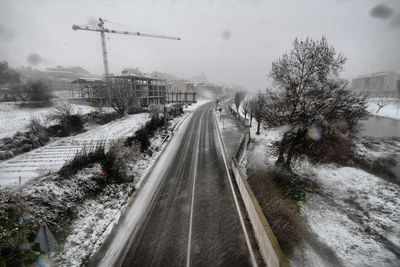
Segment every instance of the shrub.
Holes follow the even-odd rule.
[[[4,138],[0,140],[0,160],[3,160],[11,158],[16,155],[23,153],[42,146],[46,144],[49,140],[48,134],[46,129],[39,118],[32,118],[28,126],[28,131],[23,133],[18,132],[11,138]]]
[[[150,134],[146,127],[147,126],[145,126],[138,130],[137,130],[133,139],[135,142],[140,144],[140,148],[141,152],[143,152],[147,151],[151,144],[150,141]]]
[[[30,122],[28,126],[30,138],[34,147],[36,148],[42,146],[48,142],[49,141],[49,137],[48,136],[47,131],[41,119],[37,117],[35,117],[30,120]]]
[[[78,114],[72,114],[72,106],[68,103],[61,103],[56,106],[56,111],[48,117],[49,120],[54,121],[55,121],[61,126],[59,135],[64,136],[68,136],[72,133],[82,132],[84,128],[84,123],[80,115]]]
[[[0,231],[1,238],[0,247],[0,266],[24,266],[33,262],[39,254],[37,246],[34,242],[36,235],[37,225],[28,214],[27,209],[21,201],[5,192],[0,192],[0,222],[1,220]]]
[[[102,125],[110,122],[114,120],[118,119],[122,117],[122,115],[116,112],[108,113],[92,112],[85,115],[82,115],[82,120],[97,123],[95,124],[100,124]]]
[[[12,87],[12,93],[16,96],[23,101],[31,101],[34,103],[23,104],[22,107],[40,107],[52,105],[51,100],[52,96],[51,91],[48,87],[43,81],[38,80],[36,81],[28,81],[27,83],[16,85]]]
[[[143,152],[147,151],[151,144],[150,142],[150,138],[152,138],[156,132],[158,130],[161,128],[166,126],[166,123],[164,119],[157,118],[153,118],[149,121],[145,125],[135,132],[135,135],[126,139],[125,143],[127,146],[131,146],[134,142],[140,144],[140,151]]]
[[[310,162],[314,164],[319,163],[337,163],[343,165],[351,165],[354,157],[354,147],[351,137],[345,137],[341,135],[325,135],[322,133],[320,139],[313,139],[308,137],[307,135],[302,138],[302,141],[297,147],[301,153],[293,153],[296,160],[301,160],[307,158]],[[273,146],[275,150],[274,153],[275,155],[279,155],[280,150],[282,152],[288,153],[291,144],[287,144],[284,140],[280,141],[274,142]]]
[[[88,148],[85,146],[79,151],[76,154],[71,160],[64,164],[64,165],[58,172],[59,175],[64,176],[68,176],[74,174],[85,167],[87,167],[91,164],[96,163],[102,163],[106,157],[105,153],[104,142],[100,142],[93,146]]]
[[[277,167],[270,170],[269,173],[273,178],[274,182],[279,186],[283,195],[288,198],[296,202],[306,200],[307,194],[310,193],[316,193],[317,185],[308,180],[302,178],[290,170],[288,170],[285,168]]]
[[[146,110],[140,107],[136,107],[132,106],[134,107],[130,107],[127,112],[127,114],[136,114],[146,112]]]
[[[130,176],[129,169],[130,171],[129,162],[133,161],[136,153],[138,152],[135,146],[126,146],[124,141],[121,139],[113,141],[110,145],[110,150],[106,153],[104,161],[102,163],[103,170],[107,176],[111,178],[113,181],[120,182],[132,182],[134,177]]]

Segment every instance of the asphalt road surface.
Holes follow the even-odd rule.
[[[124,266],[247,266],[262,265],[253,234],[246,219],[239,195],[234,196],[235,187],[229,178],[213,114],[214,103],[210,103],[202,106],[193,113],[183,137],[179,148],[166,172],[146,214],[145,218],[128,249],[122,264]]]

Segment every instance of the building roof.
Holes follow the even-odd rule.
[[[389,71],[387,72],[379,72],[363,75],[357,76],[356,79],[359,78],[366,78],[371,77],[384,76],[390,74],[394,74],[392,73],[399,75],[399,73],[393,71]]]
[[[97,78],[93,78],[81,77],[83,78],[79,78],[71,82],[72,83],[104,83],[105,81],[101,79]]]
[[[136,74],[128,74],[126,75],[122,75],[110,76],[110,78],[119,78],[128,79],[132,78],[145,79],[156,80],[161,81],[165,81],[165,79],[159,78],[153,76],[141,74],[142,75]]]

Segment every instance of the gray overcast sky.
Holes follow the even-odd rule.
[[[264,88],[269,84],[266,77],[273,61],[291,48],[294,38],[319,38],[324,34],[332,46],[349,58],[342,76],[349,79],[356,75],[389,70],[400,71],[400,1],[353,0],[317,0],[235,1],[231,0],[205,1],[156,1],[133,0],[127,1],[85,1],[79,0],[57,1],[33,1],[0,0],[0,60],[6,60],[13,66],[29,65],[27,59],[30,54],[35,53],[41,56],[42,61],[34,67],[41,68],[59,65],[69,66],[78,65],[98,74],[103,73],[99,32],[73,31],[71,27],[75,24],[81,25],[88,24],[99,16],[122,25],[111,24],[109,28],[122,29],[130,29],[123,25],[146,32],[181,36],[182,41],[174,41],[132,36],[108,35],[108,44],[110,68],[111,72],[118,73],[125,67],[139,67],[142,71],[149,72],[154,70],[166,72],[186,78],[204,72],[210,81],[228,84],[240,84],[251,90]],[[374,13],[370,11],[379,4],[386,5]]]

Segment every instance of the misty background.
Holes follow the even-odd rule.
[[[125,68],[138,68],[145,72],[159,71],[169,73],[187,79],[204,72],[209,81],[226,85],[240,85],[249,90],[258,90],[270,85],[266,75],[270,69],[272,61],[291,49],[295,37],[302,39],[309,37],[319,40],[323,34],[327,39],[329,44],[348,58],[343,77],[351,80],[354,76],[383,71],[400,71],[400,1],[356,0],[352,1],[338,0],[228,1],[147,1],[143,0],[129,1],[80,1],[76,0],[62,1],[29,1],[1,0],[0,5],[0,61],[7,60],[11,67],[29,66],[39,69],[60,65],[67,66],[80,66],[95,74],[104,74],[101,51],[100,34],[96,32],[72,31],[72,24],[95,26],[98,17],[105,18],[112,23],[105,23],[107,28],[118,30],[138,30],[151,33],[180,36],[182,40],[176,41],[142,37],[107,34],[107,45],[111,73],[118,74]]]

